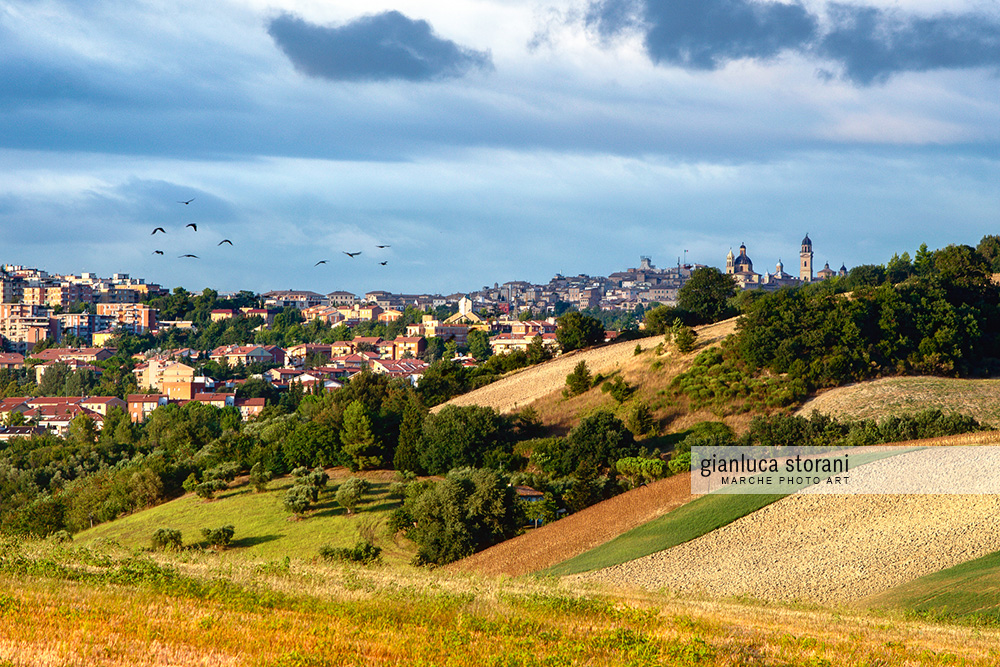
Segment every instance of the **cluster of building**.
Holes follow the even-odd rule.
[[[799,276],[794,276],[785,272],[783,264],[779,258],[774,273],[768,272],[761,274],[754,271],[752,260],[748,257],[745,244],[741,244],[738,256],[730,249],[726,259],[726,273],[732,276],[740,289],[775,289],[828,279],[838,275],[846,276],[848,271],[844,264],[835,272],[830,267],[828,262],[814,276],[813,269],[814,254],[811,240],[807,233],[801,242],[799,257]]]
[[[4,264],[0,269],[0,336],[5,350],[24,354],[41,340],[58,340],[67,333],[91,342],[100,333],[111,336],[113,328],[141,334],[157,327],[156,310],[141,302],[167,293],[162,287],[122,274],[115,274],[110,278],[101,278],[92,273],[76,275],[51,275],[39,269]],[[85,307],[85,312],[68,312],[81,309]]]

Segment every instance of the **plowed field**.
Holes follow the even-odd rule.
[[[608,541],[691,500],[689,474],[683,473],[630,491],[504,542],[453,564],[448,568],[488,575],[505,574],[515,576],[539,570],[561,562]]]

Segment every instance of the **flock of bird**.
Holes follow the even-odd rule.
[[[343,253],[352,259],[357,256],[362,254],[362,250],[353,252],[343,251]],[[168,232],[162,227],[155,227],[150,235],[155,235],[159,232],[165,234]],[[191,199],[185,200],[178,200],[177,203],[185,205],[189,205],[196,199],[192,197]],[[194,232],[198,232],[197,223],[188,223],[184,228],[192,228]],[[198,255],[190,254],[182,254],[178,258],[190,258],[199,259]],[[231,240],[227,238],[221,241],[216,245],[220,246],[224,244],[233,245]],[[329,260],[324,259],[316,262],[315,266],[328,263]],[[376,248],[381,249],[391,248],[391,245],[376,245]],[[154,250],[152,254],[159,255],[164,255],[163,250]],[[378,263],[382,266],[386,266],[389,261],[382,261]]]
[[[151,235],[155,235],[159,232],[165,234],[168,232],[162,227],[155,227],[151,233]],[[198,232],[197,223],[188,223],[184,228],[191,228],[194,232]],[[186,205],[190,205],[196,198],[191,198],[191,199],[184,201],[179,200],[177,203]],[[198,259],[199,257],[193,254],[184,254],[179,256],[179,258],[193,258]],[[228,239],[224,239],[217,244],[218,245],[228,244],[231,246],[233,245],[232,241]],[[152,254],[159,255],[164,255],[163,250],[154,250]]]

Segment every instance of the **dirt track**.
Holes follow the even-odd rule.
[[[689,474],[683,473],[628,492],[502,543],[448,566],[451,569],[490,575],[505,574],[515,576],[539,570],[561,562],[606,542],[691,500]]]

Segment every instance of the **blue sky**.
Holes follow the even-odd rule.
[[[721,0],[507,0],[426,3],[421,1],[318,2],[314,0],[189,2],[0,0],[0,261],[66,272],[130,273],[173,288],[369,290],[456,292],[514,279],[545,282],[555,273],[605,275],[650,255],[659,266],[686,259],[722,267],[727,250],[745,242],[758,270],[795,265],[800,239],[809,232],[819,266],[884,262],[895,252],[956,243],[976,244],[984,234],[1000,233],[1000,13],[996,4],[972,0],[874,0],[858,3]]]

